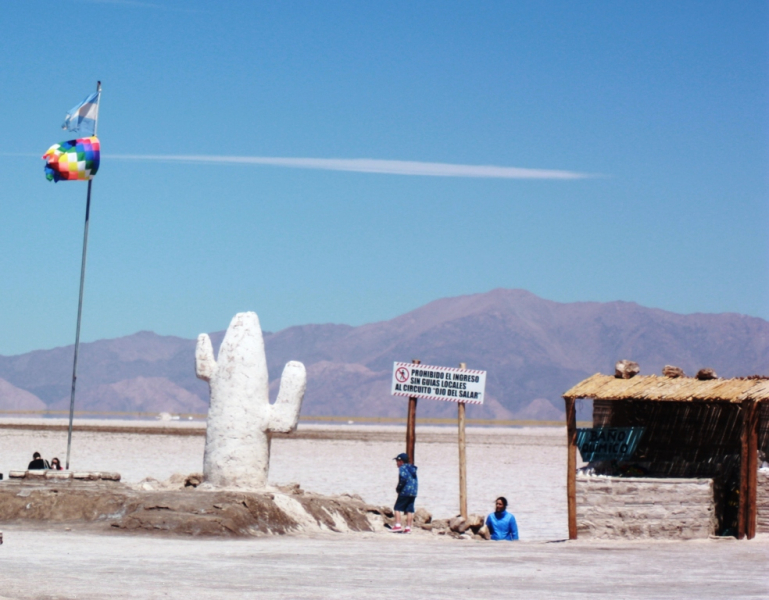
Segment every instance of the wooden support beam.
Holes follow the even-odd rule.
[[[738,539],[755,536],[757,468],[757,423],[755,422],[756,404],[754,400],[746,400],[741,403],[740,468],[738,520]]]
[[[747,491],[746,522],[745,529],[747,538],[750,539],[754,538],[756,534],[757,512],[757,483],[758,461],[758,439],[759,417],[760,411],[759,404],[755,401],[751,401],[747,432]]]
[[[576,489],[576,416],[575,403],[574,399],[565,398],[566,412],[567,434],[567,490],[568,512],[568,521],[569,539],[577,539]]]

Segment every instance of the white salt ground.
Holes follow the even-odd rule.
[[[425,532],[409,535],[386,533],[356,534],[318,534],[311,536],[277,536],[240,540],[200,539],[119,534],[93,534],[56,529],[38,530],[17,526],[5,527],[5,544],[0,547],[0,597],[29,600],[55,599],[104,600],[163,598],[184,600],[211,599],[414,599],[469,600],[477,598],[543,600],[682,600],[766,599],[769,595],[766,567],[769,562],[769,540],[765,536],[750,541],[630,542],[493,542],[445,539]]]
[[[518,522],[521,538],[529,540],[553,540],[567,537],[565,476],[566,460],[565,432],[563,428],[468,428],[467,463],[469,512],[483,514],[491,512],[496,496],[505,495]],[[361,440],[315,439],[277,439],[273,441],[270,474],[270,483],[299,482],[304,489],[328,495],[345,493],[358,494],[367,502],[378,505],[393,505],[398,471],[392,458],[403,450],[404,426],[315,426],[302,424],[301,429],[328,432],[329,438],[337,431],[360,433]],[[74,432],[71,465],[76,470],[118,471],[126,482],[138,482],[148,476],[163,481],[175,473],[201,472],[204,438],[199,435],[174,435]],[[428,509],[436,519],[454,516],[459,511],[458,454],[455,427],[418,427],[417,434],[416,461],[419,468],[419,493],[417,505]],[[63,463],[66,450],[67,432],[0,429],[0,466],[6,477],[10,469],[24,469],[36,450],[49,459],[57,455]],[[391,434],[392,442],[367,439],[367,432],[375,439],[377,433]]]
[[[731,539],[682,542],[526,541],[515,543],[447,539],[421,530],[407,536],[387,532],[277,536],[232,540],[68,531],[65,524],[25,523],[3,526],[4,543],[0,548],[0,599],[177,599],[262,598],[299,599],[352,598],[469,600],[474,598],[581,599],[633,600],[695,598],[705,600],[769,598],[769,535],[739,542]],[[563,539],[566,535],[564,430],[558,428],[471,430],[468,451],[470,511],[484,513],[498,493],[509,497],[525,540]],[[331,494],[355,492],[371,503],[392,503],[396,476],[392,457],[403,449],[403,441],[377,441],[365,434],[360,441],[325,439],[280,439],[273,442],[272,482],[300,482],[305,489]],[[76,433],[73,443],[73,466],[79,469],[119,471],[131,483],[149,476],[162,480],[174,473],[201,470],[204,437],[113,433]],[[420,467],[420,502],[440,518],[457,512],[457,457],[455,430],[423,427],[417,434],[434,441],[417,443],[417,462]],[[25,468],[33,451],[62,458],[66,450],[66,432],[45,432],[0,429],[0,467],[6,475],[9,469]],[[377,427],[363,431],[392,433],[394,429]]]

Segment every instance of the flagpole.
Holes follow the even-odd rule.
[[[82,311],[86,266],[90,211],[92,183],[92,179],[88,179],[87,197],[85,217],[84,234],[81,268],[79,295],[73,367],[71,389],[67,448],[65,469],[69,471],[70,465],[70,457],[76,387],[77,371]],[[97,81],[97,106],[100,101],[101,82]],[[94,130],[93,135],[97,136],[98,118],[98,111],[94,123]]]

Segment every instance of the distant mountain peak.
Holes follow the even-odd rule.
[[[627,358],[638,361],[643,374],[659,373],[665,364],[674,364],[693,374],[706,365],[726,377],[769,372],[769,322],[732,313],[682,315],[629,302],[559,302],[543,299],[526,290],[498,288],[487,292],[437,300],[392,319],[356,327],[336,324],[308,324],[264,334],[273,395],[277,393],[276,384],[285,363],[292,360],[304,361],[309,374],[304,414],[356,416],[404,416],[403,400],[389,396],[392,363],[419,358],[425,364],[454,366],[461,362],[487,371],[487,405],[468,407],[469,417],[552,419],[561,412],[561,393],[595,372],[611,373],[616,360]],[[206,410],[208,387],[194,376],[194,340],[142,331],[125,337],[82,344],[77,394],[93,410],[125,410],[131,406],[146,410],[164,405],[166,410],[194,412]],[[0,402],[27,392],[25,403],[38,400],[51,407],[69,398],[72,352],[71,346],[0,358],[0,375],[11,388],[0,388]],[[451,416],[457,413],[451,402],[423,401],[419,407],[421,416]],[[224,332],[209,332],[217,352]]]

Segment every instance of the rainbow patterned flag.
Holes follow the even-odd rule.
[[[61,180],[91,180],[98,170],[100,159],[100,142],[96,136],[67,141],[53,145],[42,157],[46,162],[45,170],[46,178],[50,181],[57,182]]]

